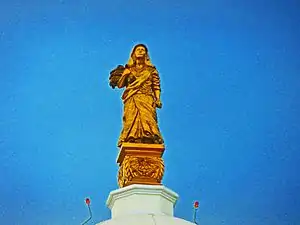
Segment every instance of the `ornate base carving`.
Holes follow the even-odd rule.
[[[120,167],[118,174],[118,183],[120,187],[124,187],[133,184],[142,184],[157,185],[161,185],[161,181],[163,177],[164,171],[164,163],[161,157],[164,152],[164,145],[160,144],[145,144],[127,143],[123,143],[121,147],[117,161]]]

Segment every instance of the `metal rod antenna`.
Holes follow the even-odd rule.
[[[89,218],[88,218],[80,225],[84,225],[88,223],[92,218],[92,212],[90,206],[90,201],[87,197],[86,201],[87,207],[88,205],[89,214]]]
[[[199,203],[200,202],[196,201],[194,203],[194,209],[193,222],[197,225],[198,225],[197,220],[196,222],[196,217],[197,211],[199,207]]]
[[[195,208],[194,211],[193,221],[196,225],[197,223],[196,218],[197,208]]]

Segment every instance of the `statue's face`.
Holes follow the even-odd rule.
[[[135,52],[134,53],[136,58],[141,58],[145,57],[146,53],[146,49],[142,46],[138,46],[135,50]]]

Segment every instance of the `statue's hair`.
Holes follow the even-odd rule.
[[[147,49],[146,45],[142,44],[139,44],[135,45],[131,52],[130,57],[127,64],[128,67],[132,67],[136,63],[136,59],[134,54],[135,50],[139,47],[144,47],[146,51],[145,64],[149,66],[154,67],[152,63],[151,62],[148,52],[148,47]]]

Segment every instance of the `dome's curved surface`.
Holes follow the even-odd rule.
[[[195,225],[194,223],[178,218],[170,216],[163,215],[147,214],[137,214],[135,215],[125,216],[119,217],[109,220],[104,221],[98,224],[99,225]]]

